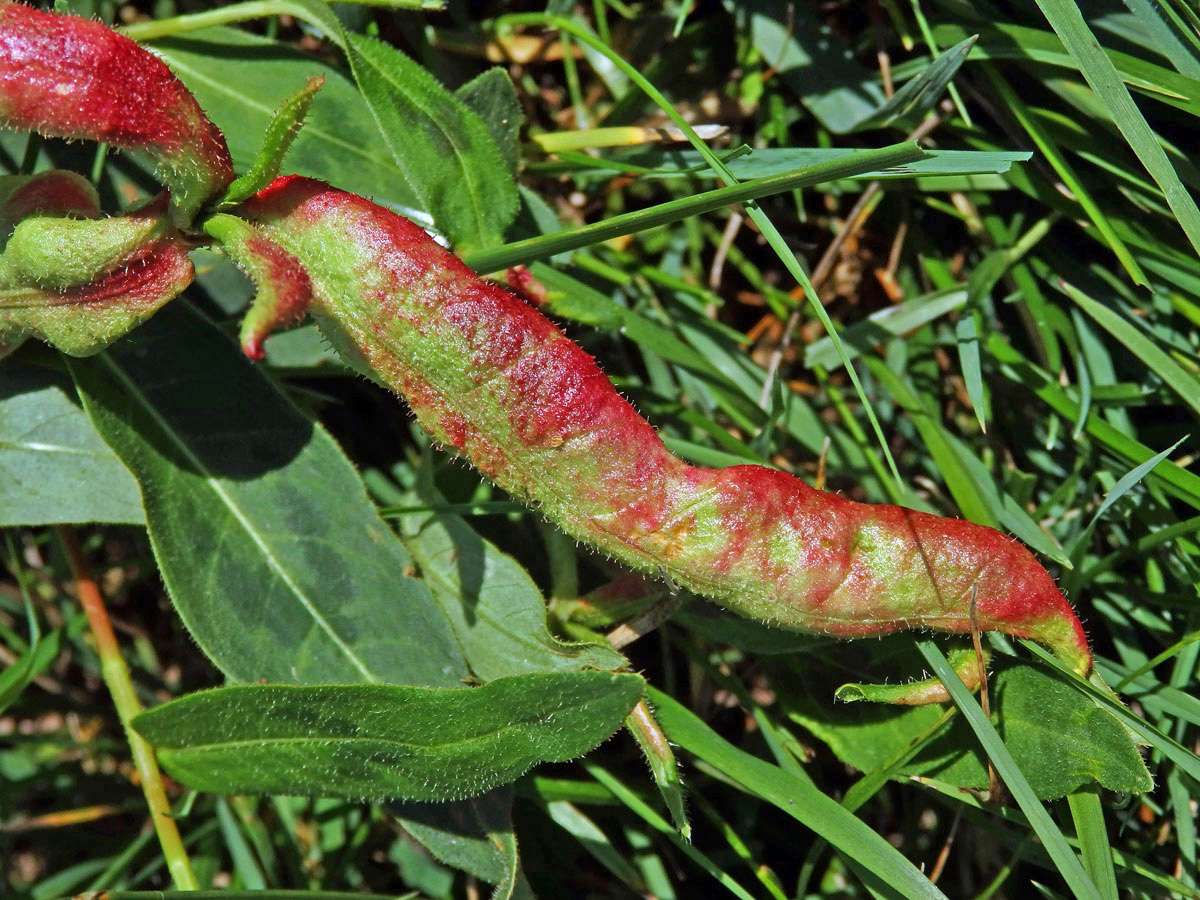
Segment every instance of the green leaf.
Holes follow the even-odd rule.
[[[448,621],[423,584],[404,574],[412,563],[400,542],[379,517],[354,470],[325,430],[305,417],[239,353],[234,343],[185,305],[177,302],[108,354],[70,363],[87,411],[99,431],[131,469],[141,485],[150,536],[163,578],[181,617],[204,652],[230,678],[243,681],[368,681],[453,686],[468,672]]]
[[[547,629],[545,599],[523,567],[480,536],[461,517],[444,515],[406,517],[402,522],[406,544],[426,584],[449,618],[472,672],[486,682],[502,676],[536,672],[577,671],[583,669],[618,670],[629,663],[620,653],[604,645],[563,643],[550,635]]]
[[[1065,293],[1102,327],[1114,337],[1133,355],[1159,376],[1196,414],[1200,416],[1200,379],[1183,369],[1146,334],[1108,307],[1096,301],[1069,283],[1061,282],[1059,286]]]
[[[986,350],[1012,371],[1008,376],[1024,385],[1052,409],[1069,420],[1077,419],[1079,406],[1055,381],[1049,374],[1035,367],[1019,353],[998,333],[990,333],[986,340]],[[1137,465],[1156,456],[1152,449],[1131,438],[1092,411],[1085,419],[1085,430],[1103,445]],[[1187,469],[1168,460],[1162,460],[1150,474],[1150,480],[1169,489],[1172,493],[1200,510],[1200,478]]]
[[[717,177],[695,150],[640,150],[598,157],[585,157],[569,164],[550,161],[529,164],[530,169],[539,173],[595,175],[618,171],[656,180],[691,179],[711,180]],[[920,159],[856,172],[843,176],[846,180],[863,181],[883,180],[896,181],[938,176],[957,176],[1007,173],[1014,163],[1029,161],[1031,153],[1027,151],[928,150]],[[749,151],[736,157],[725,156],[727,168],[738,178],[749,180],[782,175],[819,164],[849,161],[854,155],[873,151],[850,147],[822,148],[798,147],[768,147]]]
[[[978,35],[969,37],[947,50],[930,63],[918,76],[908,81],[881,107],[855,124],[852,130],[857,131],[887,127],[902,119],[923,115],[933,110],[938,99],[957,73],[978,38]]]
[[[968,309],[960,317],[957,323],[955,332],[960,361],[965,387],[981,431],[986,432],[987,428],[988,412],[987,398],[980,363],[978,310]]]
[[[1104,820],[1103,806],[1098,792],[1093,789],[1073,793],[1067,797],[1074,822],[1085,869],[1101,894],[1102,900],[1118,900],[1119,894],[1113,863],[1113,854]]]
[[[736,748],[719,736],[690,711],[669,696],[651,688],[648,697],[664,729],[672,741],[711,765],[751,793],[772,804],[848,854],[864,870],[906,897],[944,900],[944,895],[911,863],[874,831],[809,782]]]
[[[461,253],[498,245],[518,210],[518,195],[513,178],[490,131],[481,119],[437,82],[425,70],[398,51],[371,38],[349,34],[348,53],[355,76],[404,180],[432,216],[436,227],[446,235]]]
[[[423,800],[462,799],[513,781],[538,762],[570,760],[589,751],[614,732],[643,693],[644,680],[633,674],[568,673],[514,676],[463,690],[386,685],[241,685],[192,694],[141,714],[133,725],[155,747],[160,761],[171,775],[195,789],[224,793],[256,793]]]
[[[323,78],[310,78],[306,86],[285,98],[272,119],[263,138],[262,146],[250,170],[230,184],[222,201],[225,205],[234,205],[247,199],[272,182],[279,173],[285,156],[298,136],[317,92],[323,86]]]
[[[918,647],[935,674],[943,680],[958,707],[1006,785],[1069,887],[1079,900],[1100,900],[1100,895],[1081,865],[1079,860],[1027,781],[1023,766],[1017,763],[1007,746],[935,644],[926,638],[917,641]],[[1042,727],[1050,729],[1059,724],[1051,715],[1045,715]]]
[[[1022,127],[1069,190],[1071,195],[1095,225],[1098,232],[1120,261],[1134,283],[1147,284],[1144,272],[1118,233],[1117,229],[1080,178],[1064,152],[1020,98],[1016,90],[993,68],[985,66],[983,72],[1005,107]]]
[[[587,226],[514,242],[495,249],[462,256],[464,262],[477,272],[494,272],[519,263],[526,263],[608,240],[614,237],[646,230],[725,207],[729,205],[802,187],[820,184],[883,167],[903,164],[924,158],[925,152],[912,141],[847,156],[842,155],[812,165],[802,170],[729,186],[662,203],[647,209],[618,215]]]
[[[237,168],[244,171],[262,147],[262,139],[281,101],[312,76],[324,76],[324,87],[314,99],[306,123],[288,153],[289,166],[296,172],[337,184],[340,188],[376,199],[425,224],[430,222],[427,210],[397,174],[391,153],[375,126],[368,108],[352,81],[335,68],[313,56],[236,29],[217,28],[153,42],[154,49],[196,95],[201,105],[224,132]]]
[[[63,646],[63,633],[61,629],[56,629],[43,637],[39,637],[26,652],[5,667],[0,673],[0,713],[15,702],[27,686],[57,658]]]
[[[105,444],[78,403],[73,385],[65,375],[19,363],[20,357],[7,360],[0,374],[0,526],[103,522],[142,524],[144,516],[137,484],[119,458]]]
[[[500,67],[494,67],[482,73],[456,90],[453,95],[478,116],[488,128],[510,171],[515,177],[520,160],[520,130],[524,120],[524,114],[515,89],[506,71]]]
[[[974,50],[971,61],[994,59],[1017,59],[1026,64],[1033,63],[1073,70],[1078,70],[1078,64],[1066,51],[1059,37],[1050,31],[996,21],[988,24]],[[1129,53],[1105,48],[1104,52],[1113,63],[1123,81],[1148,97],[1200,116],[1200,80],[1183,75]],[[944,45],[964,39],[968,31],[959,25],[938,25],[933,32],[938,43]],[[892,73],[898,78],[905,77],[905,63]]]
[[[514,793],[511,786],[503,786],[475,798],[438,804],[412,803],[395,805],[390,809],[402,826],[440,861],[497,886],[495,900],[521,895],[520,890],[524,880],[520,874],[516,840],[511,820],[511,809]]]
[[[989,678],[999,733],[1036,795],[1042,800],[1055,799],[1095,784],[1118,792],[1141,793],[1153,786],[1138,749],[1118,720],[1056,675],[1036,666],[997,664]],[[840,759],[861,770],[869,772],[918,737],[935,722],[943,710],[937,705],[899,709],[832,706],[827,701],[841,675],[832,672],[826,682],[814,672],[804,684],[793,682],[786,696],[792,717],[830,746]],[[960,788],[987,788],[988,775],[965,723],[961,720],[901,769],[904,775],[930,775]],[[901,667],[913,668],[912,655],[906,652],[889,659],[886,670],[893,674]]]

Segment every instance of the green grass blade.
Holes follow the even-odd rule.
[[[801,779],[739,749],[721,738],[696,716],[666,694],[650,688],[648,695],[665,730],[673,741],[715,767],[721,772],[807,826],[860,865],[868,873],[909,898],[945,898],[940,890],[880,836],[835,801]]]
[[[1158,464],[1166,459],[1187,437],[1183,437],[1170,447],[1139,465],[1124,475],[1107,495],[1088,526],[1087,531],[1091,530],[1109,508],[1130,490],[1144,479]]]
[[[1062,416],[1074,421],[1079,413],[1079,404],[1046,373],[1037,369],[1019,353],[998,333],[991,333],[986,340],[986,349],[1000,362],[1011,369],[1010,377],[1023,384],[1043,401]],[[1155,451],[1125,434],[1102,418],[1093,413],[1086,417],[1085,430],[1109,449],[1134,463],[1140,463],[1155,457]],[[1168,487],[1172,493],[1200,510],[1200,477],[1168,460],[1163,460],[1150,476]]]
[[[1085,869],[1100,893],[1103,900],[1119,900],[1111,849],[1105,824],[1103,808],[1098,791],[1082,790],[1067,796],[1068,802],[1074,822]]]
[[[665,835],[676,847],[735,896],[745,900],[754,900],[753,896],[731,877],[716,863],[686,840],[668,823],[619,780],[605,769],[589,761],[583,761],[582,766],[603,786],[654,829]]]
[[[1200,417],[1200,381],[1177,364],[1141,330],[1132,325],[1116,312],[1093,299],[1069,283],[1064,281],[1059,284],[1060,288],[1094,320],[1173,389],[1182,401]]]
[[[1038,5],[1078,65],[1083,76],[1107,108],[1118,128],[1145,168],[1159,186],[1193,248],[1200,252],[1200,212],[1194,200],[1184,187],[1153,132],[1131,97],[1111,59],[1104,53],[1073,0],[1038,0]]]
[[[579,842],[585,850],[610,872],[632,890],[639,891],[643,889],[642,880],[637,872],[613,846],[607,835],[586,815],[575,805],[567,801],[559,800],[546,803],[545,808],[549,817]]]
[[[837,180],[877,169],[902,165],[923,158],[926,153],[914,143],[906,142],[815,164],[796,171],[740,183],[660,204],[650,208],[608,218],[601,222],[575,229],[532,238],[464,256],[464,263],[476,271],[485,272],[501,271],[513,265],[524,264],[626,235],[672,223],[737,203]]]
[[[1085,186],[1057,144],[1027,108],[1010,85],[991,65],[985,64],[982,69],[990,84],[1004,103],[1004,107],[1025,131],[1077,201],[1135,283],[1144,285],[1149,284],[1145,274],[1100,207]]]
[[[999,735],[937,645],[928,639],[920,639],[916,645],[933,671],[948,688],[955,703],[971,727],[988,757],[992,761],[1008,789],[1028,819],[1063,878],[1079,900],[1104,900],[1061,831],[1039,800]]]

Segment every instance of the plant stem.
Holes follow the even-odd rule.
[[[246,2],[237,3],[215,9],[158,20],[135,23],[116,29],[135,41],[146,41],[192,31],[254,19],[285,15],[304,17],[296,5],[285,0],[246,0]],[[440,10],[445,7],[441,0],[389,0],[388,6],[416,9]]]
[[[121,654],[99,587],[90,572],[75,531],[69,526],[59,526],[58,532],[70,563],[81,605],[88,619],[100,660],[102,675],[112,697],[131,749],[133,760],[142,785],[153,824],[175,886],[182,891],[196,891],[198,885],[170,808],[160,772],[151,747],[132,727],[131,722],[142,710],[125,661]]]
[[[927,155],[916,143],[904,142],[882,148],[858,152],[843,158],[815,164],[793,172],[743,182],[660,204],[649,209],[615,216],[594,224],[572,230],[520,241],[470,255],[463,260],[466,265],[482,273],[499,271],[519,263],[527,263],[624,235],[656,227],[733,204],[790,190],[794,188],[823,183],[914,162]]]

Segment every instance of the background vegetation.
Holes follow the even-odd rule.
[[[650,697],[682,763],[691,841],[671,823],[669,770],[653,776],[626,732],[579,761],[546,765],[476,803],[430,805],[201,793],[167,785],[198,886],[234,894],[279,889],[449,896],[511,895],[623,897],[990,896],[1196,896],[1197,578],[1200,487],[1194,433],[1200,408],[1200,215],[1192,198],[1200,176],[1190,157],[1200,113],[1200,18],[1183,2],[1002,2],[552,4],[547,11],[455,3],[443,12],[338,6],[336,25],[321,4],[273,0],[215,8],[163,0],[152,7],[68,4],[153,42],[225,131],[240,170],[252,162],[273,108],[314,73],[327,79],[286,167],[374,197],[437,227],[483,272],[525,262],[548,291],[547,306],[684,457],[703,464],[768,463],[862,501],[897,502],[1004,528],[1041,552],[1084,618],[1103,675],[1128,701],[1128,712],[1079,692],[1033,649],[994,639],[993,729],[972,700],[912,710],[834,703],[841,683],[902,679],[945,661],[932,643],[911,636],[849,644],[767,631],[695,601],[621,650],[656,690]],[[227,339],[251,290],[226,262],[199,251],[200,278],[186,297],[109,355],[71,364],[30,345],[0,368],[0,507],[9,573],[0,596],[0,848],[5,894],[42,900],[94,889],[120,896],[172,886],[77,597],[89,576],[98,581],[143,705],[233,680],[352,681],[326,657],[296,654],[288,614],[244,542],[224,542],[215,479],[181,480],[145,461],[154,426],[132,412],[121,378],[145,390],[167,436],[259,475],[285,460],[314,494],[284,503],[285,481],[230,476],[265,533],[321,523],[336,535],[359,487],[307,414],[320,420],[353,463],[430,592],[464,596],[463,572],[527,617],[521,627],[538,641],[543,597],[553,632],[581,640],[606,631],[631,611],[582,609],[577,598],[620,575],[428,445],[391,396],[342,369],[309,325],[270,342],[267,364],[254,374]],[[364,33],[404,51],[478,116],[500,156],[453,155],[419,137],[428,123],[396,101],[426,88],[412,72],[355,52]],[[91,173],[113,211],[154,185],[128,158],[6,136],[0,158],[10,172],[58,166]],[[325,600],[381,632],[405,629],[386,563],[329,560]],[[723,184],[791,174],[751,205],[701,196]],[[411,628],[380,666],[398,683],[428,637]],[[484,634],[470,664],[512,672],[512,644]],[[847,158],[843,152],[916,140],[935,156]],[[663,98],[719,156],[715,169],[668,117]],[[379,595],[338,592],[373,564]],[[1012,794],[991,803],[985,750]],[[863,843],[848,810],[900,853]],[[797,286],[796,256],[809,271],[809,290]],[[468,547],[477,567],[450,565]],[[591,222],[609,229],[562,239]]]

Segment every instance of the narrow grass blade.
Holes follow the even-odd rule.
[[[918,648],[933,671],[948,688],[955,703],[975,733],[984,750],[1045,847],[1068,886],[1079,900],[1103,900],[1061,831],[1043,806],[993,726],[936,644],[927,639],[917,641]]]
[[[1082,790],[1067,796],[1068,802],[1074,822],[1085,869],[1101,895],[1102,900],[1118,900],[1118,892],[1110,843],[1105,825],[1103,808],[1098,791],[1092,790]]]
[[[1108,509],[1131,489],[1143,480],[1157,465],[1168,457],[1186,439],[1186,435],[1170,447],[1134,468],[1121,478],[1108,494],[1091,521],[1088,526],[1089,531],[1094,527]]]
[[[986,350],[1004,364],[1012,368],[1011,378],[1023,384],[1049,406],[1064,417],[1073,420],[1079,415],[1079,405],[1046,373],[1036,368],[997,333],[991,333],[986,340]],[[1122,432],[1093,412],[1085,420],[1085,430],[1109,449],[1134,463],[1140,463],[1152,458],[1156,454],[1153,450]],[[1200,509],[1200,477],[1168,460],[1163,460],[1150,475],[1195,508]]]
[[[1141,330],[1132,325],[1110,308],[1093,299],[1069,283],[1064,281],[1059,284],[1060,288],[1094,320],[1173,389],[1182,401],[1200,417],[1200,381],[1177,364]]]
[[[668,695],[651,688],[648,694],[662,724],[671,739],[742,785],[750,792],[763,798],[802,823],[842,851],[882,884],[890,885],[897,891],[910,898],[945,898],[940,890],[880,836],[835,801],[805,781],[739,749],[721,738],[696,716]]]
[[[1159,186],[1193,248],[1200,252],[1200,212],[1194,200],[1184,187],[1153,132],[1131,97],[1111,59],[1105,54],[1087,24],[1074,0],[1037,0],[1038,5],[1078,65],[1083,76],[1106,106],[1118,128],[1145,168]]]
[[[983,71],[989,83],[1004,103],[1004,108],[1026,132],[1095,226],[1100,234],[1136,284],[1148,285],[1148,280],[1135,258],[1101,208],[1077,174],[1058,145],[1045,130],[1038,119],[1030,113],[1008,82],[991,65],[983,65]]]
[[[557,254],[603,242],[610,239],[668,224],[738,203],[836,180],[880,168],[888,168],[924,158],[925,152],[915,144],[906,142],[833,160],[824,161],[796,171],[732,185],[657,205],[648,209],[608,218],[601,222],[576,229],[519,241],[490,250],[465,255],[463,262],[480,273],[501,271],[511,266],[548,258]]]
[[[607,835],[586,815],[575,805],[567,801],[558,800],[546,803],[546,811],[550,818],[579,842],[589,854],[633,891],[640,893],[644,890],[644,884],[637,872],[612,844]]]
[[[668,837],[677,848],[740,900],[754,900],[753,896],[716,863],[686,840],[664,819],[655,812],[617,778],[596,764],[584,760],[582,764],[591,776],[653,828]]]

